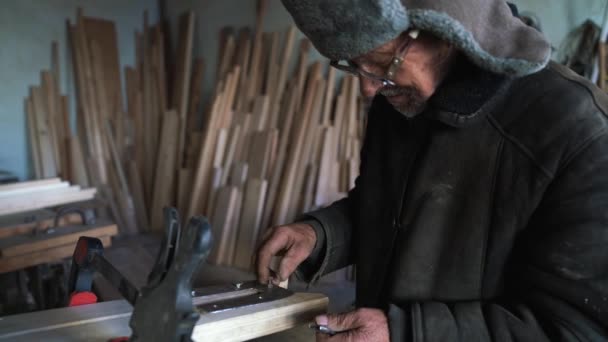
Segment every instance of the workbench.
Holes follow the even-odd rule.
[[[317,315],[326,312],[328,300],[324,295],[311,293],[296,293],[284,299],[229,311],[210,314],[202,314],[194,330],[193,341],[243,341],[283,331],[289,338],[281,339],[280,335],[258,339],[262,341],[271,340],[314,341],[314,332],[303,327]],[[82,306],[56,309],[4,317],[0,317],[0,341],[43,341],[48,342],[55,341],[68,342],[77,341],[106,342],[112,338],[130,335],[129,321],[132,309],[131,305],[123,299]]]

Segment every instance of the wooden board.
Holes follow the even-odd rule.
[[[83,21],[87,39],[91,50],[93,40],[98,44],[101,54],[100,59],[102,63],[100,66],[102,73],[102,77],[100,84],[104,89],[105,99],[99,99],[107,104],[108,111],[106,117],[113,118],[118,111],[122,109],[123,104],[122,93],[118,45],[116,27],[113,21],[98,18],[84,17]]]
[[[67,244],[30,253],[11,257],[4,257],[0,258],[0,273],[10,272],[41,264],[59,261],[65,258],[72,257],[76,243],[69,243]],[[100,236],[99,238],[102,242],[104,248],[111,247],[111,236]]]
[[[51,140],[52,136],[48,127],[47,116],[44,106],[42,90],[38,87],[31,87],[31,94],[37,138],[41,159],[42,175],[44,178],[55,177],[57,176],[56,162],[54,156],[53,145]]]
[[[19,196],[22,197],[17,201],[13,201],[7,204],[4,200],[0,205],[0,215],[4,215],[54,206],[93,199],[97,191],[94,189],[87,189],[67,194],[57,193],[51,194],[44,196]]]
[[[33,188],[34,187],[18,188],[10,190],[3,190],[5,191],[0,190],[0,200],[13,198],[15,196],[31,194],[47,193],[50,192],[61,191],[59,190],[70,188],[70,184],[64,181],[64,182],[43,185]]]
[[[235,228],[237,227],[239,210],[241,197],[241,193],[237,187],[227,186],[219,189],[216,202],[211,220],[214,240],[214,246],[209,257],[209,261],[214,264],[225,265],[230,265],[232,259],[234,247],[234,243],[236,236]]]
[[[18,182],[0,185],[0,192],[11,191],[11,190],[29,188],[39,188],[37,187],[53,184],[57,184],[61,182],[61,178],[48,178],[50,179],[37,180]]]
[[[43,231],[53,226],[56,214],[54,211],[44,209],[18,214],[8,215],[0,217],[0,239],[6,238],[17,235],[32,234],[36,231]],[[83,224],[79,214],[74,213],[63,216],[58,222],[60,227],[68,225]]]
[[[45,249],[52,248],[71,243],[75,244],[80,236],[84,235],[92,237],[111,236],[116,235],[118,231],[115,224],[100,223],[90,226],[77,226],[65,227],[50,234],[43,234],[32,236],[16,236],[0,240],[0,256],[5,257],[12,257],[40,251]]]
[[[0,329],[0,339],[25,342],[54,340],[66,342],[82,341],[99,342],[106,342],[110,339],[122,336],[130,336],[131,332],[128,323],[130,319],[132,308],[125,300],[119,300],[68,308],[63,308],[4,317]],[[194,341],[212,342],[217,341],[243,341],[290,329],[313,321],[315,316],[327,312],[328,300],[323,294],[307,293],[296,293],[291,296],[280,300],[220,313],[202,315],[195,328],[192,337]],[[310,337],[314,340],[314,332],[309,331]]]
[[[177,159],[178,134],[180,119],[178,115],[175,111],[168,111],[165,115],[163,122],[161,141],[159,148],[153,197],[150,215],[150,224],[152,229],[162,231],[163,227],[163,206],[175,205],[173,192],[175,181],[175,164]]]
[[[254,254],[255,249],[258,239],[268,183],[266,180],[258,179],[248,179],[245,189],[241,216],[239,224],[233,263],[234,266],[245,270],[250,269],[253,264]]]

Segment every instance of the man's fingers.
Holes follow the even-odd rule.
[[[277,273],[281,281],[286,281],[289,277],[303,261],[307,258],[309,253],[303,251],[301,247],[296,244],[290,248],[281,260],[278,268]]]
[[[276,255],[281,251],[287,247],[287,236],[284,234],[274,234],[269,238],[267,239],[260,249],[258,253],[257,268],[258,278],[261,283],[267,283],[269,278],[269,268],[271,261],[272,257]]]
[[[359,328],[361,324],[358,319],[358,314],[356,310],[351,312],[338,314],[332,314],[317,316],[315,320],[317,324],[321,325],[325,325],[335,332],[342,332]]]

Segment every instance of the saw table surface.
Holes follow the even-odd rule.
[[[60,341],[65,342],[78,341],[105,342],[112,338],[130,335],[129,321],[132,309],[131,305],[123,300],[118,300],[77,307],[63,308],[4,317],[0,317],[0,341]],[[314,320],[315,315],[327,312],[328,298],[321,294],[309,293],[295,293],[289,297],[275,301],[213,314],[202,314],[193,332],[193,341],[244,341],[302,326]],[[301,341],[314,341],[314,332],[299,327],[296,334],[303,334]],[[294,333],[290,331],[290,341]],[[269,340],[276,340],[276,336]]]

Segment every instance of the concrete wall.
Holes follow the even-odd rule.
[[[6,170],[16,174],[21,180],[30,178],[32,174],[23,99],[28,95],[28,86],[39,84],[39,71],[50,68],[51,42],[56,39],[60,45],[61,90],[74,98],[74,87],[66,41],[66,20],[70,19],[74,24],[77,7],[83,7],[85,15],[109,19],[116,22],[121,63],[132,65],[134,61],[134,30],[142,27],[142,18],[144,9],[150,10],[150,17],[155,21],[158,16],[156,0],[105,0],[101,1],[81,0],[20,0],[18,1],[2,1],[2,8],[0,12],[0,41],[3,45],[0,49],[0,170]]]

